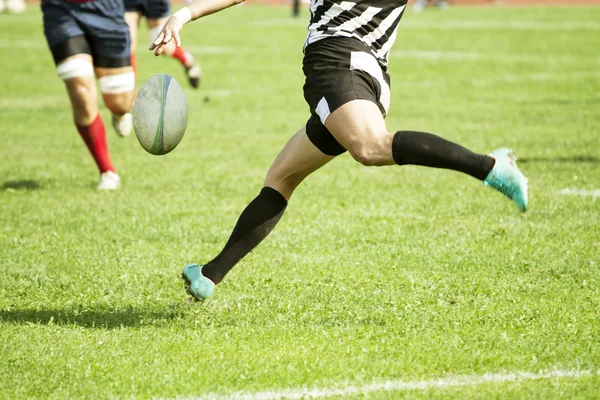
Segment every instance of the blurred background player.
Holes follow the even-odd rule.
[[[26,5],[24,0],[0,0],[0,12],[4,12],[5,11],[9,13],[16,14],[23,13],[26,9]]]
[[[431,1],[427,0],[416,0],[413,5],[412,7],[414,11],[421,11],[423,10],[429,5],[435,6],[441,9],[445,9],[447,8],[449,4],[447,0],[435,0]]]
[[[94,74],[98,79],[104,102],[113,115],[112,122],[116,132],[123,137],[129,135],[132,129],[132,117],[130,112],[134,96],[135,78],[130,59],[130,41],[129,30],[124,18],[124,9],[122,0],[42,0],[41,6],[43,14],[44,32],[56,65],[58,75],[65,83],[72,107],[76,127],[92,155],[101,174],[98,189],[103,190],[119,189],[120,179],[110,159],[104,124],[98,110],[97,89]]]
[[[170,15],[170,6],[168,0],[124,0],[125,8],[125,19],[130,28],[131,42],[131,58],[134,69],[136,69],[135,52],[137,45],[139,22],[142,16],[145,17],[149,32],[149,37],[150,43],[158,34]],[[185,69],[190,85],[194,88],[199,87],[201,76],[201,69],[191,53],[173,43],[166,48],[163,54],[177,59]]]

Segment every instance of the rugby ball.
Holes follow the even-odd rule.
[[[169,153],[179,144],[186,130],[188,117],[188,110],[186,98],[181,85],[172,77],[166,74],[159,74],[151,77],[144,83],[138,92],[133,106],[133,123],[135,135],[143,148],[148,152],[154,155],[163,155]]]

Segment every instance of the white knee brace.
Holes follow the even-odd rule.
[[[133,71],[125,73],[105,76],[99,79],[100,89],[103,94],[115,94],[133,91],[135,87],[135,75]]]
[[[77,58],[75,58],[60,64],[57,67],[57,73],[60,78],[64,81],[76,77],[93,76],[94,73],[92,64],[88,60]]]

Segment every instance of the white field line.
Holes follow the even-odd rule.
[[[433,29],[456,30],[531,30],[544,31],[551,30],[562,31],[585,30],[591,30],[595,31],[600,30],[600,24],[593,22],[561,22],[539,21],[475,21],[447,20],[443,22],[437,22],[415,21],[409,19],[400,23],[400,29]]]
[[[373,383],[361,386],[348,386],[336,388],[295,388],[251,393],[245,392],[235,392],[227,395],[215,393],[204,394],[197,397],[177,397],[177,399],[200,400],[210,399],[219,400],[229,399],[234,400],[262,400],[322,398],[336,396],[365,395],[376,392],[392,392],[411,391],[431,389],[443,389],[457,387],[470,387],[488,383],[495,384],[509,382],[519,382],[552,379],[576,379],[588,377],[600,376],[600,370],[569,370],[555,369],[541,372],[488,373],[481,375],[459,375],[427,380],[406,381],[398,380]]]
[[[18,48],[24,48],[35,49],[48,48],[47,43],[42,36],[39,41],[27,40],[16,40],[0,39],[0,48],[9,48],[13,49]]]
[[[391,58],[401,58],[443,60],[487,60],[513,62],[517,61],[528,62],[542,62],[546,64],[550,62],[558,62],[581,61],[582,58],[563,56],[498,53],[486,53],[451,51],[419,50],[393,50],[390,54]],[[257,47],[239,46],[212,46],[188,44],[186,48],[200,54],[239,54],[260,51],[263,49]],[[0,39],[0,48],[25,48],[38,49],[47,48],[46,40],[40,39],[39,41],[25,40],[14,40]],[[593,57],[586,60],[592,64],[596,64],[600,63],[600,57]]]
[[[68,97],[64,93],[59,95],[51,96],[43,96],[41,97],[37,96],[27,97],[23,96],[19,97],[6,97],[0,98],[0,109],[6,110],[11,109],[21,110],[26,109],[38,109],[42,108],[55,109],[68,109],[69,105]]]
[[[541,21],[475,21],[447,20],[442,22],[416,21],[406,17],[400,24],[400,29],[427,29],[460,30],[529,30],[546,31],[550,30],[561,31],[588,30],[596,31],[600,29],[600,24],[593,22],[580,22],[572,21],[559,22]],[[306,27],[308,24],[308,20],[298,20],[289,18],[273,18],[275,19],[252,20],[245,22],[250,25],[269,27],[286,26],[299,26]]]
[[[512,62],[519,61],[523,62],[548,63],[577,61],[581,62],[582,58],[563,56],[541,55],[490,53],[465,52],[457,51],[413,50],[393,50],[390,54],[391,58],[425,59],[438,60],[454,60],[461,61],[468,60],[499,61]],[[257,47],[239,46],[211,46],[188,44],[186,48],[201,55],[220,54],[245,54],[253,52],[259,52],[263,49]],[[46,41],[42,39],[38,41],[26,40],[12,40],[0,39],[0,48],[14,48],[47,49]],[[589,62],[591,66],[595,66],[600,63],[600,57],[592,57],[584,60]]]
[[[583,58],[579,57],[545,55],[504,53],[480,53],[474,52],[452,51],[416,50],[394,50],[390,52],[390,58],[397,58],[435,60],[482,61],[509,62],[507,63],[522,62],[543,63],[546,65],[550,63],[571,62],[589,62],[590,66],[597,66],[600,62],[600,57]]]
[[[203,54],[230,54],[247,53],[256,49],[244,47],[226,46],[215,46],[193,45],[186,45],[186,48]],[[40,49],[44,49],[48,48],[47,43],[43,37],[38,40],[14,40],[0,39],[0,48],[17,48]],[[144,50],[143,46],[139,46],[138,51]]]
[[[190,44],[188,40],[188,44],[183,44],[183,46],[191,51],[199,53],[198,55],[200,56],[208,54],[236,54],[249,53],[255,50],[259,50],[256,48],[241,46],[238,47],[234,46],[216,46],[196,45]]]
[[[562,189],[559,193],[563,195],[572,196],[592,197],[593,199],[600,198],[600,189],[587,190],[583,189],[571,188],[564,188],[566,189]]]

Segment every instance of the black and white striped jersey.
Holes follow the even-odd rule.
[[[308,34],[304,47],[323,39],[331,37],[354,37],[366,44],[382,66],[386,66],[389,52],[395,40],[399,23],[407,4],[407,0],[357,0],[351,1],[329,0],[311,0],[311,18],[308,27]]]

